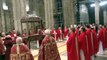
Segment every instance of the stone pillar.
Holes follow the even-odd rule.
[[[99,10],[100,12],[99,0],[95,0],[95,23],[98,24],[99,24]]]
[[[34,0],[34,11],[35,11],[37,16],[41,17],[42,20],[45,20],[44,15],[44,0]]]
[[[103,12],[104,16],[103,14],[104,18],[104,25],[107,25],[107,10],[106,8]]]
[[[54,24],[53,11],[53,0],[44,0],[45,12],[45,22],[46,28],[51,28],[55,25]]]
[[[25,10],[26,6],[25,4],[26,0],[12,0],[13,12],[14,25],[15,29],[16,30],[21,32],[21,22],[20,21],[22,17],[26,15],[26,8]]]
[[[62,0],[63,8],[64,15],[64,19],[65,25],[69,26],[70,25],[75,23],[76,22],[75,18],[75,14],[74,1],[76,0]]]
[[[80,7],[80,20],[81,18],[80,22],[83,23],[88,23],[89,22],[89,18],[88,14],[89,16],[87,6],[85,4],[81,4]]]
[[[2,0],[0,0],[0,30],[5,31],[5,25],[4,14],[2,2]]]

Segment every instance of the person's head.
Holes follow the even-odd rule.
[[[76,26],[78,25],[74,25],[74,28],[78,27]]]
[[[77,29],[80,29],[80,26],[77,26]]]
[[[46,29],[44,32],[45,35],[50,35],[51,30],[50,29]]]
[[[104,25],[104,28],[106,28],[106,25]]]
[[[92,26],[91,29],[94,30],[95,28],[95,26]]]
[[[23,41],[21,37],[17,37],[16,40],[16,44],[19,44],[23,42]]]
[[[90,28],[90,25],[89,24],[85,26],[86,30]]]
[[[70,28],[73,28],[73,25],[70,25]]]
[[[85,32],[86,30],[83,26],[81,29],[81,32]]]
[[[58,27],[58,29],[61,29],[61,27]]]
[[[64,26],[64,28],[67,28],[67,26]]]
[[[5,38],[5,40],[12,40],[12,37],[10,35],[6,35]]]
[[[1,33],[4,38],[6,36],[5,32],[3,32]]]
[[[71,28],[71,33],[75,33],[75,28]]]
[[[102,29],[102,25],[99,25],[99,29]]]

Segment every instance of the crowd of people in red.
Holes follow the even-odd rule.
[[[54,37],[56,41],[61,41],[65,39],[66,41],[67,39],[67,52],[68,60],[93,60],[96,55],[99,54],[104,54],[104,49],[105,51],[107,47],[106,43],[107,45],[107,36],[106,38],[107,34],[107,28],[103,25],[99,25],[91,24],[93,25],[89,24],[91,25],[86,24],[88,25],[79,25],[77,26],[75,25],[68,28],[65,26],[64,30],[63,28],[62,30],[60,26],[58,29],[54,29],[54,28],[51,30],[50,35]]]
[[[4,33],[6,32],[2,32],[0,36],[0,60],[18,60],[16,59],[24,60],[22,59],[27,60],[34,60],[32,55],[27,45],[27,42],[22,39],[22,37],[19,37],[19,36],[17,33],[16,34],[14,29],[11,33],[7,34]]]
[[[75,28],[71,28],[71,33],[67,41],[67,50],[68,60],[93,60],[97,53],[98,54],[104,54],[104,51],[107,47],[106,43],[107,45],[107,36],[106,38],[107,34],[107,28],[105,26],[101,25],[97,26],[99,25],[84,25],[82,26],[78,26]]]
[[[41,60],[43,60],[46,56],[42,54],[45,53],[47,54],[45,55],[51,55],[49,56],[54,58],[52,59],[57,59],[57,60],[59,59],[60,60],[60,58],[56,43],[56,41],[61,41],[66,40],[67,42],[66,41],[67,48],[67,52],[68,60],[92,60],[93,57],[97,54],[104,54],[104,51],[107,47],[107,36],[106,38],[107,34],[107,28],[103,25],[90,25],[86,24],[88,25],[81,25],[75,26],[77,25],[71,26],[69,28],[65,26],[63,30],[60,26],[58,29],[52,28],[48,34],[45,33],[45,30],[40,30],[40,28],[36,34],[46,35],[45,38],[44,38],[39,50],[39,55],[38,59]],[[14,29],[11,34],[6,35],[3,31],[1,34],[2,36],[0,38],[0,59],[9,60],[13,60],[14,58],[15,60],[14,56],[13,59],[12,58],[12,56],[13,56],[15,55],[13,54],[18,54],[20,55],[22,53],[27,53],[28,55],[25,54],[25,56],[30,56],[30,60],[32,59],[33,60],[33,57],[31,53],[30,52],[30,51],[27,46],[27,42],[22,40],[21,36],[20,38],[17,33],[16,34]],[[29,36],[26,33],[22,33],[22,36],[24,37]],[[27,57],[23,57],[23,59],[27,59],[29,60],[29,58]],[[48,53],[49,51],[51,51],[49,52],[54,54],[50,54]],[[54,55],[58,55],[56,57],[52,56]],[[46,59],[50,59],[48,56]],[[17,47],[19,47],[19,51],[18,49]],[[52,47],[53,45],[53,49]]]
[[[107,47],[106,43],[107,45],[107,36],[106,38],[107,34],[107,28],[103,25],[99,25],[91,24],[93,25],[89,24],[90,25],[86,24],[88,25],[81,25],[75,26],[77,25],[71,26],[68,28],[65,26],[64,30],[63,28],[62,30],[60,26],[58,29],[53,28],[50,33],[50,35],[54,37],[56,41],[61,41],[65,39],[66,41],[67,39],[67,54],[68,60],[93,60],[96,56],[98,54],[104,54],[104,49],[105,51]]]

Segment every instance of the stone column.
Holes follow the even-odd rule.
[[[13,14],[14,24],[15,30],[16,30],[21,32],[21,22],[20,21],[22,17],[26,15],[26,8],[25,10],[26,6],[25,8],[26,5],[25,4],[26,0],[12,0],[13,10]]]
[[[95,23],[98,24],[99,24],[99,12],[100,8],[99,4],[99,0],[95,0]]]
[[[74,9],[75,11],[74,5],[74,1],[76,0],[62,0],[63,8],[64,15],[64,19],[65,25],[70,26],[68,25],[74,24],[76,20],[75,19],[75,13]]]
[[[5,25],[4,14],[2,2],[2,0],[0,0],[0,16],[1,14],[0,19],[0,30],[5,31]]]
[[[103,12],[104,16],[103,14],[104,18],[104,25],[107,25],[107,10],[106,8]]]
[[[80,20],[81,18],[80,22],[83,23],[88,23],[89,22],[89,18],[88,14],[89,16],[87,6],[85,4],[81,4],[80,7]]]
[[[42,20],[46,20],[44,18],[44,0],[34,0],[34,5],[33,3],[34,7],[34,11],[35,11],[37,16],[41,17]]]
[[[54,22],[53,13],[53,0],[44,0],[45,12],[45,20],[46,28],[50,28],[54,26]]]

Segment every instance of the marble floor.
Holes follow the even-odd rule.
[[[63,42],[57,42],[58,49],[61,57],[61,60],[67,60],[67,56],[66,47],[66,41],[61,41]],[[98,56],[94,59],[91,60],[107,60],[107,52],[106,50],[104,55],[96,55]],[[31,51],[35,59],[35,60],[39,60],[37,59],[38,55],[38,49],[36,49],[32,48]],[[34,45],[34,44],[33,43],[33,45]],[[33,46],[32,45],[32,47],[33,47]]]
[[[96,55],[96,57],[91,60],[107,60],[107,50],[105,50],[103,55]],[[67,60],[67,52],[65,51],[66,52],[60,53],[61,59],[62,60]]]
[[[106,57],[102,56],[98,56],[91,60],[107,60],[107,54],[106,56],[105,54]],[[61,58],[61,60],[67,60],[67,57],[66,52],[62,54],[60,54]]]

